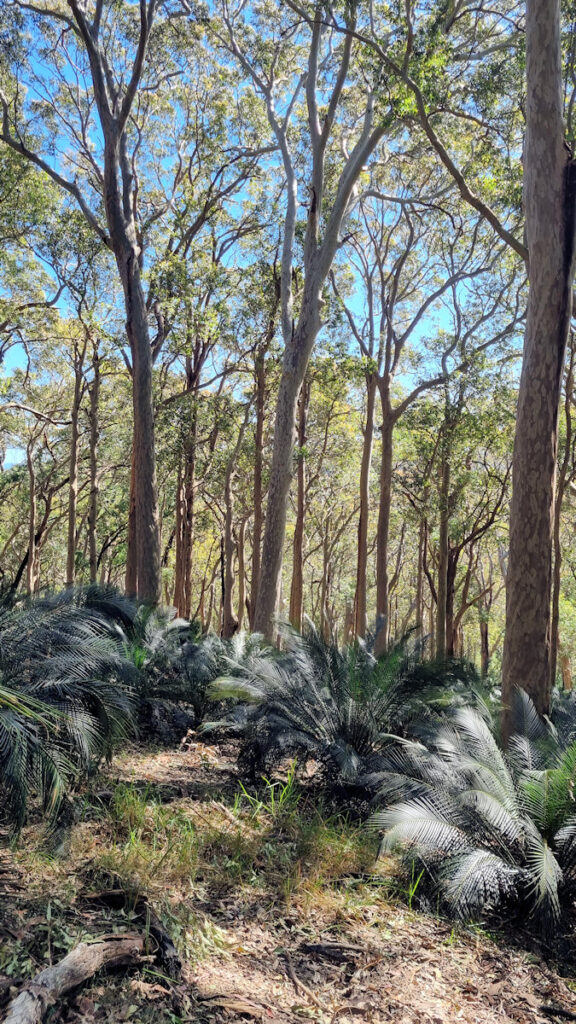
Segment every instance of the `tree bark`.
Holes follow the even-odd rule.
[[[292,340],[285,348],[283,367],[276,408],[273,451],[259,586],[254,621],[254,631],[262,633],[268,640],[273,641],[275,619],[279,601],[288,498],[291,484],[296,412],[298,397],[315,340],[320,328],[321,282],[309,279],[306,285],[299,322]]]
[[[553,687],[555,683],[558,655],[559,641],[559,611],[561,584],[562,550],[561,539],[561,517],[564,496],[568,480],[569,470],[572,454],[572,406],[574,382],[574,363],[575,353],[574,344],[572,340],[568,369],[566,374],[564,407],[566,436],[563,456],[559,471],[554,510],[553,537],[553,572],[552,595],[551,645],[550,664],[550,683]]]
[[[575,168],[564,144],[564,135],[559,0],[528,0],[526,24],[527,66],[527,126],[524,159],[524,188],[530,283],[522,370],[519,392],[514,450],[505,636],[502,676],[502,700],[509,708],[515,685],[526,689],[540,714],[549,712],[552,553],[557,445],[557,427],[563,364],[570,322],[574,271],[574,212]],[[505,714],[503,731],[505,739],[511,728],[510,714]]]
[[[233,594],[235,583],[234,563],[236,552],[236,547],[233,534],[234,496],[232,484],[235,468],[231,461],[227,468],[225,484],[225,511],[224,534],[222,549],[223,565],[222,616],[222,636],[226,638],[232,637],[238,628],[238,621],[234,613]]]
[[[33,440],[27,446],[27,462],[29,481],[29,504],[28,557],[26,569],[27,575],[27,588],[29,595],[36,592],[38,579],[37,570],[38,565],[37,552],[37,546],[38,540],[36,532],[37,501],[36,490],[36,476],[33,458]]]
[[[127,251],[123,245],[117,261],[124,292],[127,317],[126,328],[132,355],[134,486],[134,536],[137,572],[137,596],[144,601],[156,604],[160,598],[160,534],[155,463],[155,434],[152,383],[152,353],[148,328],[146,304],[136,255],[133,246]]]
[[[382,415],[381,438],[381,454],[379,508],[377,531],[376,566],[377,577],[376,612],[377,628],[374,649],[375,656],[383,654],[388,644],[389,626],[389,590],[388,553],[392,488],[393,448],[393,435],[395,419],[391,411],[388,385],[386,379],[381,379],[379,383]]]
[[[181,615],[186,618],[190,618],[192,601],[192,574],[195,516],[196,474],[197,408],[194,404],[190,422],[190,428],[183,451],[177,501],[176,565],[174,591],[174,603]]]
[[[125,592],[131,596],[136,596],[138,584],[137,549],[136,536],[136,514],[135,481],[136,468],[135,461],[135,452],[133,447],[131,455],[131,465],[129,491],[129,503],[127,537],[127,549],[125,575]]]
[[[237,629],[239,632],[243,627],[244,616],[246,609],[246,580],[245,557],[245,547],[246,519],[244,518],[240,523],[236,539],[236,545],[238,564],[238,596]]]
[[[293,566],[291,586],[289,619],[292,626],[298,631],[302,630],[303,608],[303,572],[306,505],[306,467],[305,448],[307,437],[307,415],[310,397],[310,381],[305,377],[300,393],[298,405],[298,419],[297,436],[299,452],[297,466],[296,518],[293,545]]]
[[[98,446],[100,433],[99,414],[100,390],[100,361],[97,343],[95,341],[92,361],[93,373],[93,379],[89,389],[90,455],[90,486],[88,520],[88,538],[90,583],[95,583],[97,579],[98,564],[97,535],[98,498],[99,494],[98,465]]]
[[[354,628],[356,637],[365,637],[368,629],[367,602],[368,529],[370,506],[370,474],[373,448],[375,403],[377,382],[374,374],[366,374],[366,421],[363,433],[363,445],[359,485],[360,499],[360,510],[358,526],[358,541],[355,604],[355,619]]]
[[[258,353],[256,361],[255,373],[256,393],[255,397],[256,407],[253,501],[254,505],[250,598],[250,624],[253,629],[257,601],[259,580],[261,568],[261,558],[263,523],[263,461],[264,429],[266,398],[266,373],[264,353]]]
[[[67,541],[66,586],[70,587],[74,585],[76,572],[76,559],[78,476],[79,426],[80,407],[83,395],[83,366],[87,344],[86,338],[83,347],[79,348],[76,342],[74,348],[74,392],[71,413],[71,429],[69,469],[68,518]]]
[[[233,600],[233,593],[235,581],[234,568],[234,560],[236,552],[236,545],[234,537],[234,516],[235,496],[233,486],[238,469],[238,459],[243,441],[250,413],[251,403],[246,406],[245,416],[240,427],[236,443],[228,463],[225,478],[225,510],[224,533],[221,550],[222,564],[222,636],[227,637],[232,637],[238,628],[238,621],[234,613]]]

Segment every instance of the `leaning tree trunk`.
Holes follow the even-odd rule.
[[[527,64],[527,126],[524,153],[524,187],[530,282],[522,371],[519,392],[514,449],[506,612],[506,628],[502,674],[502,695],[504,704],[509,707],[515,685],[525,688],[541,715],[549,711],[550,685],[550,617],[557,430],[563,364],[570,322],[574,271],[574,198],[576,187],[575,167],[564,144],[560,23],[560,0],[528,0],[526,26]],[[508,714],[504,722],[504,736],[510,733],[511,721]]]
[[[286,345],[276,409],[273,450],[260,577],[253,630],[261,633],[269,640],[273,640],[275,620],[279,600],[288,497],[291,483],[297,401],[313,346],[320,327],[320,290],[322,282],[313,281],[312,274],[306,284],[299,321],[290,343]]]

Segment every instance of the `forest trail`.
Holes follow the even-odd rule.
[[[294,840],[295,821],[302,805],[273,810],[261,798],[233,799],[240,790],[231,751],[190,741],[187,749],[147,753],[133,751],[118,758],[98,782],[97,795],[85,800],[83,817],[73,828],[68,855],[48,860],[35,851],[31,829],[18,850],[4,852],[0,872],[0,1007],[20,981],[60,958],[85,937],[136,929],[135,891],[148,898],[173,938],[184,961],[181,980],[170,981],[151,957],[142,970],[96,978],[52,1011],[49,1024],[110,1024],[125,1021],[160,1024],[230,1024],[241,1019],[279,1023],[309,1019],[336,1024],[395,1022],[399,1024],[531,1024],[569,1019],[576,1014],[575,982],[562,976],[535,953],[506,947],[482,931],[469,929],[411,910],[393,894],[393,885],[382,867],[372,876],[368,867],[373,847],[354,824],[316,826],[305,849]],[[119,909],[109,895],[121,886],[127,898]],[[188,862],[181,851],[194,833]],[[115,811],[101,809],[113,802]]]

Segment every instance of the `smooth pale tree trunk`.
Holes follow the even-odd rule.
[[[99,414],[100,390],[100,361],[97,347],[95,346],[92,360],[93,378],[89,390],[90,456],[90,485],[88,519],[88,541],[90,582],[95,583],[97,579],[98,563],[97,536],[97,524],[99,489],[98,468],[98,446],[100,433]]]
[[[293,543],[293,566],[290,597],[289,621],[296,630],[300,631],[302,627],[303,611],[303,590],[304,546],[306,507],[306,469],[305,448],[307,437],[307,415],[310,397],[310,381],[305,378],[301,390],[298,405],[297,441],[299,450],[297,464],[296,518]]]
[[[574,273],[574,197],[576,182],[575,167],[564,144],[564,135],[559,0],[528,0],[526,22],[527,72],[526,131],[524,154],[524,191],[529,262],[529,296],[515,434],[506,611],[506,627],[502,674],[502,696],[505,706],[510,706],[515,685],[524,688],[541,714],[549,712],[550,686],[551,588],[557,430],[563,364],[570,322]],[[512,725],[509,713],[502,724],[505,739]]]
[[[366,380],[367,387],[366,396],[366,422],[363,434],[363,445],[360,474],[359,490],[360,494],[360,509],[358,525],[358,539],[354,627],[356,636],[365,637],[368,629],[367,596],[368,529],[370,508],[369,493],[374,431],[374,417],[377,382],[374,374],[369,374]]]
[[[254,621],[254,630],[261,633],[271,642],[274,637],[274,622],[279,602],[288,499],[292,477],[295,424],[298,398],[314,343],[320,328],[321,282],[309,278],[305,290],[299,322],[291,342],[286,346],[276,408],[273,452],[268,493],[268,502],[262,555],[261,572]]]
[[[380,391],[382,418],[381,433],[381,453],[379,507],[377,530],[376,561],[376,615],[377,627],[374,649],[375,656],[383,654],[388,644],[389,626],[389,536],[392,493],[393,437],[395,419],[391,411],[388,386],[385,380],[380,383]]]

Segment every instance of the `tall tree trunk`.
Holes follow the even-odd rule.
[[[256,391],[255,395],[256,407],[255,442],[253,489],[253,500],[254,504],[250,602],[250,624],[253,629],[257,601],[261,562],[263,521],[263,459],[264,431],[266,396],[266,385],[265,358],[264,353],[259,353],[256,362]]]
[[[313,346],[320,327],[320,294],[321,282],[313,281],[311,274],[306,283],[299,322],[291,341],[286,345],[275,416],[274,441],[259,585],[254,622],[254,630],[261,633],[271,642],[274,637],[274,622],[279,601],[288,498],[293,472],[293,454],[297,401]]]
[[[369,496],[370,492],[370,474],[373,448],[375,403],[377,382],[374,374],[366,374],[366,421],[363,433],[363,446],[361,464],[359,489],[360,493],[360,509],[358,525],[358,539],[355,605],[355,634],[359,637],[365,637],[368,629],[367,602],[368,529],[370,506]]]
[[[450,475],[450,463],[445,443],[443,442],[440,477],[440,489],[439,493],[440,505],[438,556],[436,633],[436,657],[441,660],[446,656],[447,648],[447,611],[448,589],[449,555],[449,520],[450,516],[449,503]]]
[[[330,518],[327,517],[324,522],[324,533],[322,543],[322,550],[323,554],[322,569],[320,589],[320,618],[322,635],[327,642],[331,640],[331,629],[330,618],[328,608],[330,589],[331,564],[330,531]]]
[[[303,609],[303,571],[306,504],[306,469],[305,448],[307,437],[307,415],[310,397],[310,381],[305,377],[299,396],[298,409],[297,441],[298,445],[297,475],[296,516],[293,544],[293,566],[290,597],[289,619],[292,626],[299,631],[302,627]]]
[[[135,452],[133,447],[131,455],[131,464],[129,494],[129,504],[127,538],[127,553],[125,575],[125,592],[131,596],[136,596],[138,584],[137,548],[136,535],[136,486],[135,479],[136,471]]]
[[[235,616],[233,605],[233,593],[235,581],[234,568],[234,560],[236,552],[236,546],[233,527],[235,498],[233,485],[237,472],[238,459],[249,419],[251,403],[246,406],[245,416],[240,427],[236,443],[227,466],[225,481],[225,510],[224,533],[221,549],[221,555],[223,563],[222,570],[222,636],[227,637],[232,637],[238,628],[238,621]]]
[[[489,670],[490,662],[489,627],[489,621],[488,617],[482,608],[480,608],[479,626],[480,632],[481,669],[481,675],[482,679],[486,679]]]
[[[562,553],[561,540],[561,516],[564,496],[567,484],[569,468],[572,457],[572,406],[574,383],[574,362],[575,356],[574,341],[572,341],[568,369],[566,374],[564,411],[566,432],[564,452],[558,475],[558,482],[555,499],[553,533],[553,556],[552,610],[551,633],[550,675],[551,686],[555,685],[559,642],[559,612],[561,581]]]
[[[222,635],[226,638],[232,637],[238,628],[238,621],[234,613],[233,600],[233,594],[235,582],[234,563],[236,548],[233,532],[234,498],[232,484],[235,471],[235,466],[230,462],[227,469],[225,484],[225,510],[224,533],[222,549],[223,565],[222,614]]]
[[[445,649],[447,658],[454,658],[458,644],[458,624],[455,620],[454,607],[456,575],[459,556],[459,550],[448,547],[448,557],[446,577],[445,632]]]
[[[557,428],[563,363],[570,322],[574,271],[574,225],[576,170],[564,144],[561,43],[560,38],[560,0],[528,0],[526,23],[527,68],[526,137],[524,152],[524,189],[530,280],[523,363],[519,392],[514,449],[505,635],[502,676],[502,700],[509,707],[516,684],[527,691],[541,715],[549,711],[550,683],[550,618]],[[505,738],[510,731],[511,721],[509,713],[502,724]]]
[[[173,604],[180,616],[184,616],[184,584],[183,561],[183,535],[184,513],[184,495],[183,470],[184,454],[180,453],[178,462],[175,504],[175,552]]]
[[[376,562],[376,617],[377,625],[374,652],[377,657],[387,649],[389,630],[389,576],[388,557],[390,518],[392,494],[393,440],[394,425],[395,421],[391,410],[388,385],[385,378],[379,382],[382,415],[381,438],[381,454],[379,508],[377,531]]]
[[[33,460],[33,444],[31,441],[27,446],[27,463],[29,479],[29,531],[27,571],[27,589],[29,594],[33,594],[37,588],[37,548],[36,525],[37,507],[36,484],[36,475]]]
[[[418,636],[422,636],[424,632],[424,617],[425,613],[424,600],[424,554],[426,542],[426,521],[422,517],[419,524],[418,547],[417,574],[415,603],[416,619],[416,627]]]
[[[74,392],[71,413],[71,430],[69,468],[68,510],[66,576],[66,587],[72,587],[75,581],[76,555],[78,479],[79,425],[80,408],[83,394],[83,366],[87,343],[87,337],[81,349],[75,342],[74,355]]]
[[[90,455],[90,485],[88,519],[88,541],[90,582],[95,583],[97,579],[98,564],[97,533],[98,500],[99,492],[98,467],[98,446],[100,433],[99,414],[100,390],[100,361],[97,342],[95,342],[92,360],[93,378],[89,389]]]
[[[132,253],[123,280],[127,313],[127,330],[132,354],[133,376],[133,413],[134,417],[133,442],[135,475],[134,484],[134,503],[137,574],[137,593],[140,600],[156,604],[160,598],[160,534],[155,465],[155,439],[152,382],[152,354],[148,330],[146,306],[136,259]]]
[[[242,630],[243,626],[244,615],[246,610],[246,580],[245,557],[245,546],[246,520],[244,517],[239,526],[236,541],[236,546],[238,562],[238,598],[237,631]]]
[[[177,497],[177,551],[174,590],[174,603],[180,614],[186,618],[190,618],[192,607],[192,586],[195,513],[196,481],[197,408],[194,404],[189,427],[189,431],[182,456],[180,476]]]

